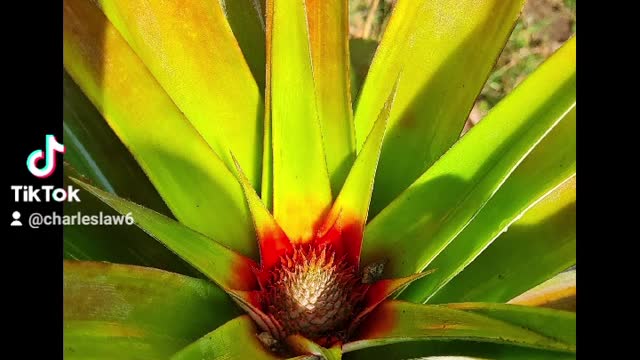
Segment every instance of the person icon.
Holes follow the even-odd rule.
[[[16,211],[15,210],[12,214],[13,220],[10,225],[13,226],[22,226],[22,224],[20,220],[19,220],[21,215],[20,212]]]

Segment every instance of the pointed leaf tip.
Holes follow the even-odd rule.
[[[328,233],[333,235],[327,241],[333,243],[334,248],[344,250],[355,265],[359,263],[364,227],[366,223],[376,170],[382,144],[386,131],[386,127],[396,95],[401,76],[398,76],[394,86],[377,119],[361,151],[358,155],[355,162],[335,203],[324,221],[321,233]]]
[[[461,232],[495,194],[518,166],[575,105],[575,57],[569,41],[492,110],[490,114],[454,145],[428,169],[407,189],[388,206],[367,224],[362,258],[373,262],[383,254],[387,258],[403,260],[391,263],[392,276],[404,276],[426,268]],[[380,179],[376,177],[376,187],[381,186]],[[386,141],[382,149],[390,145]],[[416,248],[416,242],[424,245]],[[404,91],[401,85],[400,94]]]
[[[573,176],[542,199],[529,209],[472,262],[461,272],[435,294],[429,301],[433,303],[446,303],[460,301],[506,302],[564,270],[575,264],[576,260],[576,177]]]
[[[482,88],[507,40],[524,4],[524,0],[437,0],[415,0],[411,1],[398,1],[378,47],[359,96],[354,121],[356,130],[357,150],[361,149],[378,112],[401,67],[410,81],[405,81],[401,84],[395,110],[389,121],[388,130],[394,134],[385,139],[376,177],[376,183],[371,204],[371,215],[377,214],[409,186],[429,167],[456,142],[475,100]]]
[[[518,228],[517,222],[533,207],[576,174],[576,120],[574,107],[541,141],[526,157],[487,203],[455,238],[428,266],[440,269],[436,275],[414,283],[401,295],[402,299],[418,303],[426,303],[453,279],[460,274],[488,249],[507,230],[511,231]],[[529,253],[530,249],[523,252],[536,261],[537,266],[531,267],[531,271],[539,271],[543,267],[541,263],[549,259],[549,252],[543,251],[544,260]],[[500,257],[495,259],[487,270],[492,275],[498,274],[499,264],[507,259]],[[499,290],[503,295],[508,280],[503,278],[499,280]],[[559,245],[558,239],[552,237],[553,248]],[[467,291],[471,290],[467,284],[459,290]],[[513,279],[512,284],[523,285],[519,280]],[[488,285],[480,280],[476,284]],[[518,247],[527,246],[519,243]],[[514,255],[509,252],[509,259]],[[461,297],[454,300],[460,301]],[[495,286],[487,286],[495,289]]]
[[[75,178],[70,177],[70,179],[121,214],[130,217],[136,225],[157,240],[209,278],[223,288],[229,288],[245,290],[255,289],[257,285],[256,278],[252,270],[255,266],[254,262],[250,259],[185,226],[178,222],[156,212],[106,192]]]
[[[181,223],[247,256],[258,256],[250,217],[244,202],[242,191],[232,173],[231,163],[224,162],[188,120],[173,98],[168,94],[138,52],[130,46],[129,37],[124,37],[120,22],[109,20],[97,5],[98,1],[65,0],[63,8],[63,41],[65,70],[107,122],[109,126],[132,155],[173,214]],[[135,1],[100,1],[111,9],[117,6],[135,7],[148,21],[141,21],[134,15],[127,20],[139,20],[132,26],[157,25],[150,11],[164,13],[163,18],[158,20],[163,23],[176,21],[176,17],[167,16],[167,8],[159,3],[165,3],[169,8],[177,6],[178,2],[150,1],[143,2]],[[204,56],[198,60],[182,54],[183,60],[198,61],[207,66],[227,66],[231,64],[213,64],[210,57]],[[169,45],[161,41],[140,41],[139,46]],[[237,139],[251,148],[255,146],[248,136],[242,137],[242,132]],[[224,30],[209,26],[200,26],[199,31],[206,32]],[[198,0],[197,3],[214,8],[220,5],[206,2]],[[232,147],[238,156],[245,146]],[[211,81],[211,76],[205,76],[200,83]],[[176,66],[182,71],[192,71],[188,67]],[[211,20],[196,11],[204,22]],[[241,85],[235,89],[244,96]],[[255,104],[249,111],[255,111],[259,106]],[[215,110],[203,114],[219,114]],[[188,14],[177,11],[182,17]],[[155,62],[164,56],[153,58]],[[101,7],[108,15],[112,13]]]
[[[332,192],[336,195],[343,185],[349,170],[353,164],[356,156],[355,145],[355,135],[350,94],[349,49],[348,43],[349,35],[349,3],[345,0],[306,0],[306,10],[309,32],[309,38],[313,68],[316,101],[318,110],[318,117],[320,121],[328,171],[330,177]]]
[[[238,178],[244,192],[253,220],[259,244],[260,252],[260,264],[262,269],[269,269],[277,262],[281,255],[292,249],[291,242],[267,209],[249,182],[236,158],[231,154],[238,173]]]
[[[375,309],[378,305],[388,298],[413,282],[426,276],[437,270],[435,268],[430,270],[426,271],[401,278],[380,280],[371,285],[366,294],[364,301],[365,303],[364,308],[356,317],[351,326],[351,329],[355,329],[365,316]]]

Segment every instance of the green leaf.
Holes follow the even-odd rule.
[[[152,268],[98,262],[70,261],[63,261],[64,319],[76,321],[102,321],[139,326],[152,330],[157,333],[191,341],[196,339],[239,314],[239,310],[228,296],[219,288],[208,281],[189,277]]]
[[[500,344],[474,342],[470,341],[425,341],[406,342],[370,348],[348,353],[344,355],[344,360],[369,360],[373,359],[396,360],[406,360],[410,359],[433,360],[566,360],[575,359],[576,355],[571,353],[557,352]]]
[[[316,103],[315,89],[312,68],[307,20],[304,1],[296,0],[268,0],[267,4],[268,52],[268,94],[272,133],[273,167],[273,202],[274,216],[292,242],[307,242],[314,235],[320,219],[328,209],[332,201],[332,197]]]
[[[392,113],[387,136],[382,151],[371,208],[372,216],[378,213],[411,184],[439,158],[458,138],[470,111],[512,30],[525,0],[456,1],[452,0],[399,0],[396,5],[377,51],[358,101],[355,117],[357,148],[361,148],[380,108],[400,71],[407,80],[398,89],[397,106]]]
[[[82,359],[155,359],[166,358],[182,347],[237,315],[238,310],[224,292],[209,282],[155,269],[135,266],[92,262],[64,261],[64,295],[64,348],[65,358]]]
[[[570,311],[576,311],[576,270],[572,270],[561,273],[539,285],[525,292],[510,300],[509,303],[514,304],[518,304],[530,306],[537,306]]]
[[[244,55],[246,61],[261,92],[263,93],[265,88],[265,62],[266,64],[265,38],[264,0],[260,1],[254,0],[220,0],[234,35]]]
[[[266,208],[255,191],[251,186],[238,163],[236,163],[238,177],[243,189],[253,220],[260,250],[260,267],[262,271],[269,270],[276,264],[280,263],[281,256],[288,252],[292,247],[291,243],[275,220],[272,215]]]
[[[549,337],[537,327],[530,329],[521,326],[522,320],[512,321],[499,320],[467,311],[457,310],[445,306],[416,304],[399,301],[390,301],[382,304],[368,316],[360,326],[352,341],[343,346],[343,352],[348,352],[370,347],[410,341],[427,340],[464,340],[506,344],[554,351],[575,352],[575,343]],[[564,316],[566,312],[559,312],[554,316],[559,317]],[[571,322],[563,317],[560,321]],[[503,316],[507,320],[511,320],[507,316]]]
[[[63,127],[66,150],[64,168],[64,185],[69,186],[68,176],[81,177],[80,173],[93,183],[111,192],[133,200],[166,215],[171,216],[170,211],[135,160],[109,127],[102,117],[65,71],[63,78],[63,112],[64,116]],[[117,226],[79,225],[66,225],[63,232],[65,257],[78,260],[95,260],[117,262],[154,267],[193,276],[202,276],[198,272],[141,230],[134,226]],[[79,189],[80,202],[64,202],[64,214],[74,216],[79,213],[84,215],[117,214],[110,208],[81,189]]]
[[[339,192],[355,159],[355,137],[350,92],[349,49],[348,43],[349,33],[349,4],[347,0],[306,0],[306,9],[313,74],[315,86],[316,101],[318,108],[318,116],[321,126],[328,172],[330,177],[332,192],[335,194]]]
[[[467,134],[398,198],[368,224],[364,236],[363,263],[378,262],[389,258],[388,277],[404,276],[421,271],[463,230],[501,186],[522,160],[575,105],[575,37],[566,44]]]
[[[550,194],[528,211],[504,233],[499,237],[471,264],[436,294],[430,301],[436,303],[468,301],[481,302],[506,302],[575,264],[576,254],[576,238],[575,177]]]
[[[162,334],[157,334],[143,327],[107,322],[101,322],[64,320],[64,359],[83,360],[91,359],[96,360],[149,360],[166,359],[188,343],[187,341],[173,338]]]
[[[65,0],[63,9],[64,19],[64,65],[69,74],[100,112],[140,165],[177,219],[186,225],[246,255],[257,257],[257,248],[250,216],[244,200],[242,190],[233,174],[216,155],[180,111],[118,32],[91,2],[78,0]]]
[[[531,330],[548,337],[573,346],[576,346],[576,313],[536,307],[507,304],[491,303],[453,303],[447,305],[449,308],[473,312],[510,323]]]
[[[274,355],[268,350],[264,346],[257,337],[259,331],[251,320],[246,314],[230,321],[186,347],[172,357],[171,360],[200,360],[205,359],[209,360],[224,359],[276,360],[282,358]]]
[[[254,187],[259,186],[262,157],[263,100],[261,94],[228,22],[220,1],[194,0],[183,2],[156,0],[98,0],[103,12],[139,57],[173,101],[208,144],[224,162],[230,171],[235,169],[229,151],[234,153]]]
[[[116,225],[81,225],[75,220],[74,224],[65,225],[63,229],[64,247],[64,255],[66,259],[106,261],[131,264],[158,268],[191,276],[202,277],[200,273],[161,244],[136,226]],[[72,166],[64,162],[64,186],[74,186],[78,191],[79,202],[65,202],[63,207],[65,215],[78,218],[82,216],[119,215],[118,213],[83,189],[75,186],[74,182],[70,178],[81,178],[86,182],[90,181],[76,171]]]
[[[433,261],[428,267],[438,270],[433,276],[414,282],[402,295],[403,299],[414,302],[424,302],[465,268],[505,230],[531,207],[574,175],[576,170],[576,128],[575,107],[561,121],[534,149],[510,176],[498,191],[464,229]]]
[[[155,238],[216,283],[225,289],[248,290],[255,288],[255,278],[252,268],[257,266],[252,260],[240,255],[195,231],[175,221],[153,211],[108,193],[76,179],[72,180],[120,213],[134,219],[136,225]]]
[[[66,150],[64,157],[73,167],[90,179],[98,186],[108,191],[130,199],[165,215],[172,216],[170,211],[135,160],[113,132],[100,114],[68,75],[65,71],[63,77],[63,127]]]
[[[356,328],[361,319],[365,317],[381,303],[391,296],[398,292],[414,281],[430,274],[433,273],[433,270],[416,274],[404,278],[384,279],[379,280],[370,285],[365,295],[361,309],[350,325],[350,329]],[[363,280],[363,282],[368,283]]]
[[[326,218],[322,232],[327,232],[331,229],[339,230],[340,234],[339,245],[333,248],[345,250],[353,264],[359,264],[362,242],[362,237],[367,218],[376,169],[389,115],[393,106],[398,84],[401,79],[397,79],[396,84],[379,114],[376,122],[362,150],[358,155],[338,196]]]

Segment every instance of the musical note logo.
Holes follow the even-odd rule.
[[[27,159],[27,168],[33,175],[39,178],[46,178],[53,174],[56,168],[57,162],[55,153],[58,152],[64,154],[66,149],[64,145],[57,142],[54,135],[46,135],[45,151],[39,149],[32,152]],[[37,163],[43,159],[45,160],[44,167],[40,168],[38,167]]]

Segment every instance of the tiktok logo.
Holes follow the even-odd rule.
[[[56,152],[64,154],[65,152],[65,146],[57,142],[54,135],[46,135],[46,143],[44,153],[41,149],[33,151],[27,158],[27,168],[33,175],[39,178],[46,178],[53,174],[56,168],[57,163],[56,158]],[[38,167],[37,162],[44,159],[45,161],[44,167],[40,168]]]

